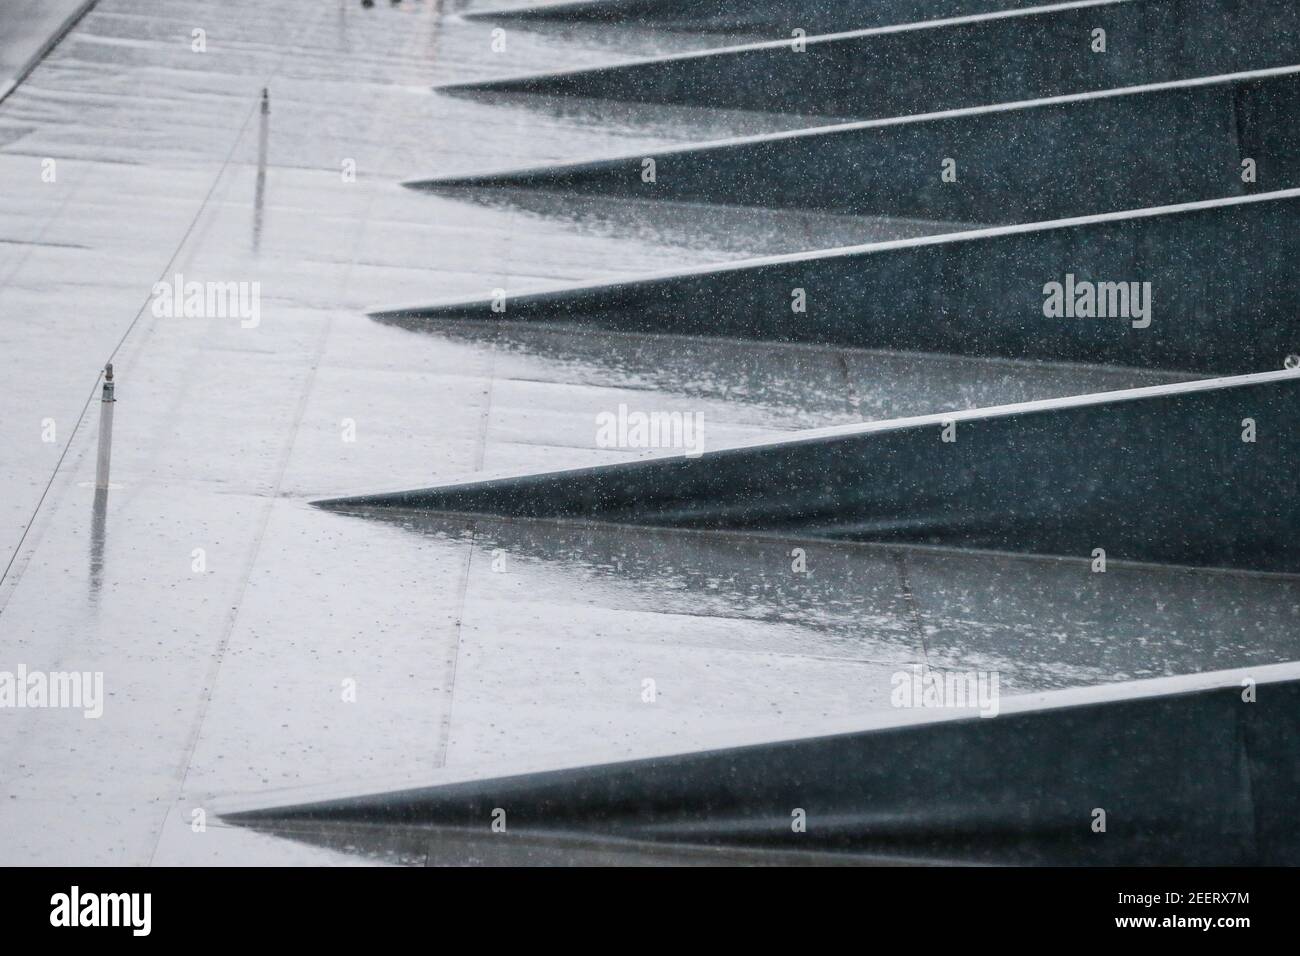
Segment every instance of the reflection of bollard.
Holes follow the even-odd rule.
[[[253,217],[253,252],[260,253],[260,241],[262,229],[266,174],[268,155],[269,117],[270,112],[269,93],[268,88],[263,88],[261,93],[258,141],[258,161],[255,185],[255,193]]]
[[[112,365],[110,362],[105,368],[104,382],[102,392],[98,452],[96,486],[96,490],[107,490],[109,486],[109,477],[113,418],[113,409],[115,402],[115,390]]]

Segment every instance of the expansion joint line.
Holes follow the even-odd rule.
[[[924,627],[918,603],[911,585],[907,569],[907,560],[905,552],[899,551],[894,553],[901,592],[916,636],[919,642],[922,654],[922,663],[928,672],[930,666],[930,657],[925,635]]]
[[[435,754],[435,768],[445,767],[452,732],[455,695],[455,686],[460,655],[467,595],[477,533],[477,522],[471,521],[467,527],[469,534],[468,545],[458,591],[458,605],[455,623],[455,641],[448,661],[446,685],[447,701],[446,709],[439,735],[438,748]]]

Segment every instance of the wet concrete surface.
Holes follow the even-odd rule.
[[[8,0],[0,22],[3,26],[3,38],[0,42],[0,101],[5,98],[80,15],[93,4],[93,0]]]
[[[409,526],[324,513],[306,504],[312,498],[513,471],[623,461],[629,453],[595,446],[593,416],[631,399],[647,409],[703,409],[720,440],[747,440],[825,424],[1167,381],[1165,374],[749,344],[674,342],[561,330],[432,328],[429,335],[378,324],[365,311],[389,303],[481,294],[502,283],[540,288],[805,249],[879,224],[754,217],[752,227],[617,217],[607,224],[417,195],[399,185],[412,177],[534,165],[797,126],[800,119],[675,108],[542,109],[437,96],[433,84],[611,62],[694,45],[701,38],[632,30],[617,41],[521,30],[493,56],[488,25],[440,17],[432,2],[379,3],[102,0],[0,108],[0,341],[7,401],[0,428],[0,548],[0,669],[104,671],[105,715],[94,721],[67,709],[0,713],[0,863],[345,863],[370,861],[345,845],[310,845],[221,826],[209,810],[213,797],[496,760],[545,762],[550,751],[686,745],[706,729],[888,709],[887,675],[914,662],[999,662],[1017,687],[1066,686],[1296,657],[1294,578],[1120,569],[1100,581],[1064,564],[909,553],[907,564],[923,625],[908,610],[892,553],[818,544],[806,578],[790,573],[789,545],[702,535]],[[153,284],[181,273],[188,279],[261,283],[261,320],[161,318],[151,310]],[[95,376],[111,354],[118,377],[112,488],[102,515],[94,507]],[[270,88],[266,168],[259,177],[259,94]],[[639,696],[648,675],[664,690],[652,707]],[[191,49],[201,27],[208,51]]]

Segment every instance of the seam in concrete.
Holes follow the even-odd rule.
[[[458,589],[458,611],[455,623],[456,633],[456,641],[449,659],[446,673],[447,705],[441,725],[438,746],[435,756],[435,767],[445,767],[452,729],[455,698],[455,685],[462,642],[463,629],[469,580],[472,567],[477,522],[471,522],[468,526],[470,537]]]
[[[178,785],[175,799],[170,803],[159,824],[154,847],[147,862],[152,865],[162,840],[166,821],[175,802],[183,798],[194,753],[205,722],[222,664],[226,655],[254,568],[256,564],[275,503],[280,498],[280,491],[317,373],[332,326],[332,318],[328,318],[323,325],[314,350],[311,366],[305,378],[289,432],[281,451],[279,464],[273,486],[263,506],[257,530],[245,559],[235,600],[228,612],[221,636],[212,656],[204,683],[198,712],[193,722],[180,764],[177,769]]]
[[[83,4],[71,14],[47,41],[41,46],[33,57],[17,71],[12,79],[0,85],[0,105],[30,76],[35,69],[81,21],[99,1],[97,0],[86,0]]]
[[[911,585],[907,569],[907,554],[902,551],[895,551],[894,555],[901,591],[911,619],[920,647],[923,667],[928,671],[931,666],[929,652],[919,605]]]
[[[264,505],[258,529],[250,546],[236,594],[237,599],[231,608],[209,664],[201,699],[176,772],[176,789],[173,799],[168,801],[157,823],[154,844],[145,863],[152,866],[160,848],[172,810],[184,796],[189,772],[220,672],[264,538],[274,504],[278,498],[306,408],[332,327],[333,317],[328,315],[320,332],[294,415],[293,423],[284,442],[274,483]],[[165,278],[203,216],[203,212],[222,181],[253,117],[261,111],[261,96],[255,98],[207,195],[161,275]],[[288,51],[286,50],[260,86],[267,89],[284,64]],[[114,350],[119,349],[152,298],[152,292]],[[304,35],[308,27],[305,23],[298,36]],[[288,48],[297,48],[297,42]]]

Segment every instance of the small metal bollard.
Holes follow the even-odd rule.
[[[1300,369],[1300,354],[1290,354],[1285,357],[1283,365],[1285,369],[1292,370]]]
[[[96,490],[107,490],[109,486],[113,417],[113,410],[115,402],[115,387],[112,363],[106,364],[101,400],[101,410],[99,434],[96,485]]]

